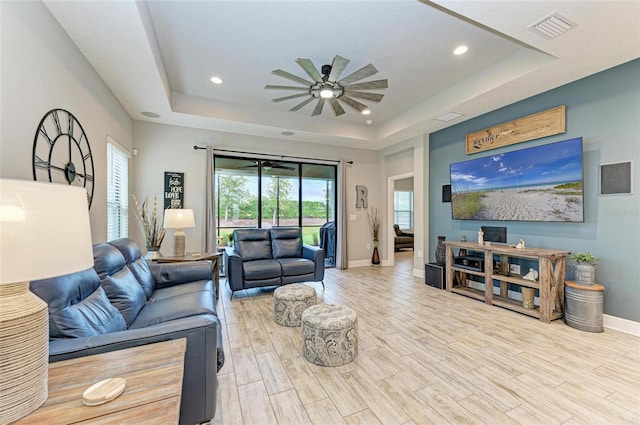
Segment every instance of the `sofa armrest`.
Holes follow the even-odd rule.
[[[242,266],[243,262],[242,258],[238,252],[234,248],[230,247],[226,249],[227,261],[226,268],[227,280],[231,291],[235,291],[244,289],[243,267]]]
[[[324,278],[324,264],[325,254],[324,249],[317,247],[305,244],[303,244],[303,258],[311,260],[315,263],[314,280],[317,281],[322,281]]]
[[[213,280],[212,266],[210,261],[190,261],[178,263],[157,263],[149,262],[148,265],[155,283],[155,288],[162,288],[184,283],[201,280]]]
[[[81,357],[158,342],[185,337],[199,329],[212,328],[216,335],[215,339],[216,351],[216,362],[219,371],[224,361],[224,354],[222,350],[222,341],[218,341],[220,323],[218,317],[211,315],[197,315],[142,328],[119,331],[87,337],[56,339],[49,341],[49,362],[54,362],[74,358]]]
[[[176,320],[144,328],[116,332],[88,337],[51,340],[49,346],[49,360],[52,362],[81,357],[185,337],[187,341],[187,349],[185,355],[180,418],[180,423],[190,424],[207,422],[214,417],[216,406],[217,380],[217,371],[224,356],[219,355],[221,348],[219,319],[212,315],[201,315]]]

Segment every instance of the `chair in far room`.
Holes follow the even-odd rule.
[[[401,230],[397,224],[394,224],[393,226],[395,234],[394,243],[394,250],[397,252],[403,249],[414,249],[414,236],[412,231],[405,230]]]

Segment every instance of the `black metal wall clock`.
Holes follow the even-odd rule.
[[[89,141],[81,124],[73,114],[63,109],[51,109],[41,120],[35,134],[33,148],[33,176],[35,181],[46,181],[86,187],[89,209],[92,202],[94,187],[94,163]]]

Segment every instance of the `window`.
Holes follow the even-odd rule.
[[[107,239],[108,241],[128,236],[128,161],[129,157],[128,153],[117,145],[115,141],[108,137],[107,140]]]
[[[215,156],[216,214],[218,236],[229,240],[234,229],[245,228],[265,228],[291,226],[302,228],[303,243],[314,245],[324,245],[328,267],[335,264],[335,246],[328,248],[329,240],[335,245],[335,215],[336,195],[335,191],[336,165],[316,164],[277,160]],[[331,238],[327,236],[325,241],[321,235],[325,226],[331,222],[333,231]]]
[[[394,191],[394,222],[399,225],[400,228],[407,229],[413,229],[413,191]]]

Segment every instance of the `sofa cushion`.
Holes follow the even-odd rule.
[[[156,289],[153,293],[148,302],[152,301],[156,301],[184,294],[207,291],[215,296],[215,284],[210,280],[201,280],[163,288]]]
[[[141,311],[129,328],[132,329],[143,328],[157,324],[188,317],[206,314],[216,315],[215,304],[215,294],[208,291],[181,294],[157,300],[150,300]]]
[[[270,230],[272,253],[273,258],[285,258],[302,257],[302,236],[300,228],[275,228]]]
[[[234,231],[234,246],[236,250],[240,255],[244,261],[251,261],[256,260],[271,259],[272,257],[271,247],[269,233],[268,229],[239,229]]]
[[[243,274],[245,280],[260,280],[280,277],[282,273],[282,269],[280,263],[275,260],[254,260],[256,261],[243,262]]]
[[[49,317],[49,332],[50,338],[67,338],[91,336],[127,329],[123,316],[110,302],[104,291],[100,286],[100,281],[94,268],[64,276],[30,282],[31,291],[48,303]]]
[[[142,257],[140,246],[131,239],[127,238],[121,238],[108,243],[118,249],[125,259],[125,264],[131,271],[136,278],[143,289],[147,298],[149,298],[154,289],[154,280],[147,263]]]
[[[315,271],[315,263],[311,260],[300,258],[283,258],[276,260],[281,264],[283,276],[295,276],[309,274],[313,274]]]
[[[94,267],[100,278],[101,284],[110,301],[120,312],[124,318],[127,326],[131,325],[146,302],[146,296],[144,291],[133,274],[125,264],[125,259],[118,249],[108,243],[94,245]]]

